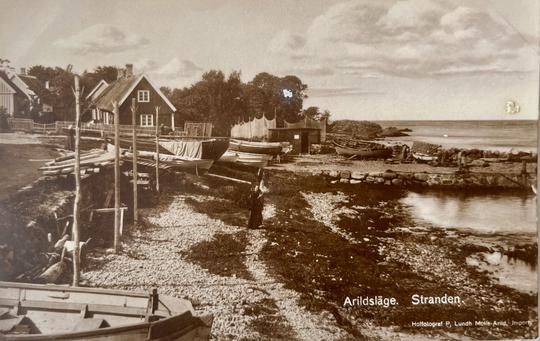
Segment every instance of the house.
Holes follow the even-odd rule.
[[[8,115],[12,117],[19,112],[21,106],[26,97],[25,93],[11,80],[7,72],[3,70],[0,70],[0,112],[5,111]]]
[[[125,70],[119,70],[117,80],[108,85],[104,80],[100,81],[87,97],[91,102],[90,107],[92,111],[92,120],[95,122],[101,122],[107,124],[114,124],[113,102],[118,102],[119,110],[119,123],[122,125],[132,125],[132,115],[131,106],[133,98],[137,106],[136,119],[136,125],[144,127],[150,127],[163,124],[175,131],[175,119],[176,109],[173,105],[154,83],[145,74],[137,75],[133,74],[133,64],[126,64]],[[159,107],[159,122],[156,122],[156,107]]]
[[[321,129],[312,127],[290,127],[288,128],[273,128],[269,129],[269,142],[290,142],[292,147],[291,154],[306,154],[311,152],[311,144],[321,144]]]
[[[52,112],[53,108],[47,101],[42,99],[38,94],[44,94],[45,86],[37,78],[27,75],[24,68],[21,68],[21,73],[17,74],[10,69],[0,70],[0,107],[4,107],[9,115],[13,117],[25,117],[32,112],[47,113]]]

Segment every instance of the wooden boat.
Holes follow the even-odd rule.
[[[373,148],[369,147],[353,148],[344,146],[334,143],[336,152],[340,155],[348,157],[371,158],[386,158],[392,156],[392,150],[388,148]]]
[[[197,172],[201,171],[205,172],[209,170],[214,163],[214,159],[205,159],[189,158],[168,154],[160,154],[159,159],[160,163],[164,163],[172,168],[183,170],[194,170]],[[156,153],[147,151],[138,151],[138,154],[143,162],[147,159],[156,160]],[[134,154],[128,151],[124,151],[123,155],[126,161],[131,161]],[[110,145],[108,146],[113,148],[115,147]]]
[[[238,154],[236,152],[230,151],[226,151],[220,158],[218,161],[221,162],[228,162],[232,163],[236,162],[239,158]]]
[[[256,167],[260,168],[267,166],[269,161],[273,156],[268,154],[246,153],[245,152],[231,151],[229,150],[220,158],[219,162],[225,162],[236,163]]]
[[[210,159],[217,161],[225,152],[229,147],[229,139],[207,139],[201,141],[202,147],[201,159]],[[155,152],[156,149],[155,140],[144,138],[137,138],[137,147],[139,151],[144,151]],[[120,138],[120,147],[124,149],[130,149],[132,146],[132,139]],[[162,146],[159,146],[159,150],[160,154],[166,154],[173,155],[173,153]],[[169,138],[161,138],[160,141],[165,141],[170,142],[176,140]],[[107,143],[114,144],[114,138],[107,138]],[[192,142],[194,139],[190,139]]]
[[[125,291],[77,287],[0,282],[0,339],[5,340],[107,340],[111,341],[130,340],[209,340],[212,321],[212,316],[195,316],[193,307],[189,301],[159,294],[154,289],[151,294]]]
[[[414,152],[413,151],[412,155],[414,159],[418,161],[425,162],[433,161],[437,160],[437,157],[426,154]]]
[[[274,156],[278,155],[282,152],[282,147],[281,143],[277,142],[252,142],[232,139],[229,144],[229,150],[234,151],[256,154],[266,154]]]

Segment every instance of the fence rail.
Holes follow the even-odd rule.
[[[65,129],[75,126],[75,122],[71,121],[57,121],[54,123],[47,124],[35,123],[32,119],[8,118],[8,123],[11,130],[47,134],[63,134]],[[212,130],[212,123],[204,123],[186,122],[185,130],[174,130],[171,135],[182,137],[188,136],[193,137],[210,137]],[[114,134],[114,125],[99,123],[81,123],[81,132],[90,132],[100,134]],[[155,127],[146,127],[136,126],[136,132],[138,136],[155,136]],[[119,129],[121,135],[131,135],[133,129],[131,125],[120,125]]]

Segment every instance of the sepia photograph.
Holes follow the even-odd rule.
[[[540,2],[529,0],[0,0],[0,340],[107,340],[111,341],[220,340],[538,340],[538,280],[537,163],[540,96]]]

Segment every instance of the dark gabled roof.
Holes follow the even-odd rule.
[[[166,96],[162,93],[160,89],[153,84],[144,74],[141,75],[133,76],[126,78],[121,78],[109,84],[95,100],[92,105],[101,110],[112,112],[113,108],[113,101],[117,101],[120,107],[141,80],[146,79],[146,80],[171,109],[174,113],[176,109]]]
[[[121,78],[113,82],[106,88],[102,92],[96,99],[93,104],[97,109],[113,112],[113,101],[118,101],[120,106],[122,98],[129,94],[130,90],[138,83],[138,77],[133,76],[128,78]]]
[[[19,74],[19,78],[35,93],[37,94],[42,92],[45,88],[43,83],[35,77],[32,76]]]
[[[0,78],[4,81],[18,94],[26,97],[26,95],[16,84],[11,81],[9,77],[4,71],[0,70]]]

